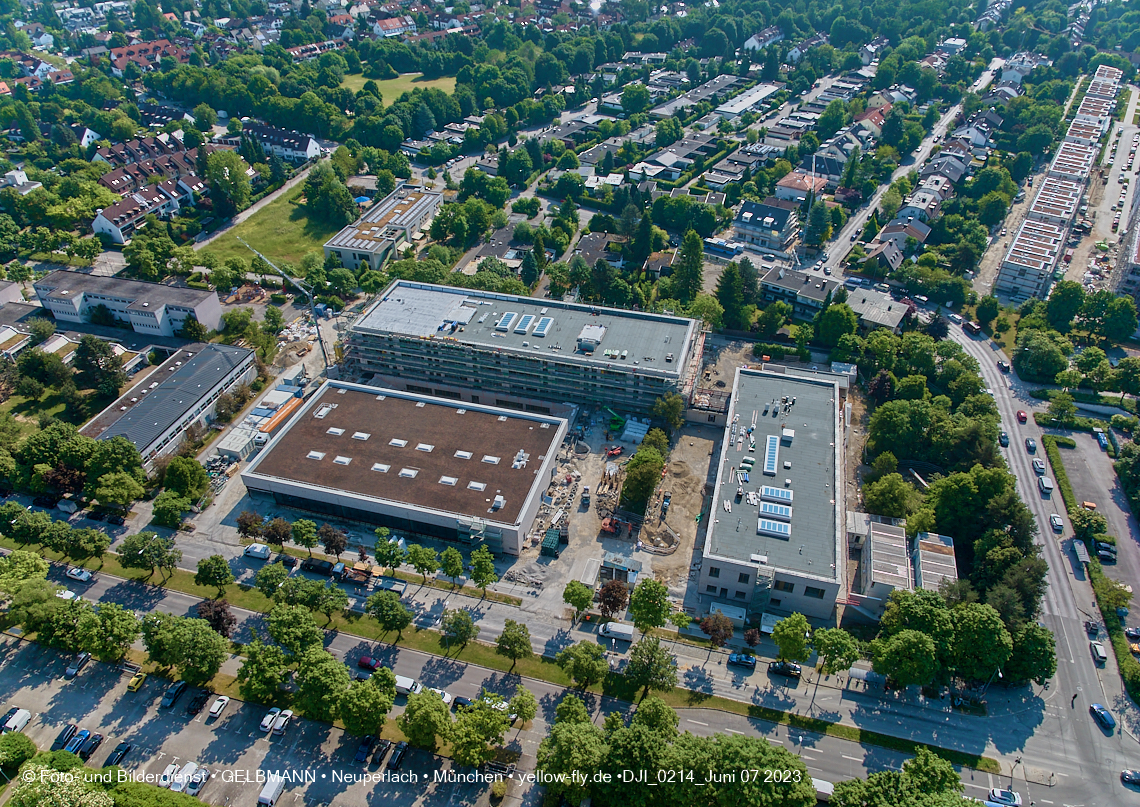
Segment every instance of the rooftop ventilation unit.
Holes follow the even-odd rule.
[[[554,322],[553,318],[544,316],[539,319],[532,334],[533,337],[543,338],[547,335]]]
[[[785,540],[790,540],[790,526],[788,523],[761,518],[758,520],[757,533]]]
[[[528,332],[530,325],[535,321],[535,316],[531,314],[524,314],[515,327],[513,332],[517,334],[525,334]]]
[[[503,332],[509,331],[515,320],[518,316],[517,312],[506,312],[499,321],[496,326],[496,331]]]
[[[351,458],[343,456],[337,456],[334,460],[334,464],[346,466],[351,463]]]
[[[763,475],[774,476],[777,473],[780,439],[777,435],[769,435],[766,439],[766,446],[763,470]]]
[[[496,495],[493,502],[492,507],[492,511],[497,511],[505,506],[505,498],[501,495]]]
[[[789,489],[784,489],[767,486],[762,486],[760,492],[762,500],[767,501],[787,504],[790,505],[793,500],[793,491]]]
[[[792,509],[790,506],[768,502],[761,502],[759,511],[760,515],[779,520],[786,521],[790,521],[792,516]]]

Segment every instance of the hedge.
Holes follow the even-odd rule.
[[[782,360],[790,354],[796,356],[800,361],[807,362],[811,362],[811,354],[809,349],[805,348],[800,349],[790,345],[783,345],[775,343],[758,343],[753,344],[752,352],[754,357],[768,356],[773,360]]]
[[[1074,509],[1077,505],[1076,500],[1063,463],[1058,448],[1062,440],[1066,441],[1065,448],[1075,448],[1075,442],[1070,438],[1060,438],[1049,435],[1044,435],[1041,440],[1053,469],[1056,484],[1064,501],[1067,511]]]
[[[1140,662],[1132,655],[1119,618],[1114,611],[1110,613],[1106,611],[1107,605],[1102,604],[1102,595],[1106,586],[1110,581],[1104,574],[1100,563],[1094,559],[1088,564],[1089,574],[1102,616],[1115,653],[1125,689],[1134,703],[1140,704]]]
[[[1122,400],[1119,396],[1098,393],[1082,389],[1070,389],[1068,391],[1075,403],[1093,404],[1118,408],[1133,414],[1137,414],[1137,399],[1125,396]],[[1029,391],[1034,399],[1051,401],[1054,396],[1064,390],[1040,388]]]

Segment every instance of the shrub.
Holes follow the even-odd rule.
[[[1070,438],[1058,438],[1051,435],[1043,435],[1042,442],[1050,463],[1052,466],[1057,488],[1060,492],[1067,511],[1075,508],[1077,504],[1074,494],[1059,452],[1058,446],[1061,440],[1066,440],[1070,445],[1065,446],[1069,448],[1075,448],[1075,442]]]
[[[287,301],[287,296],[283,293],[277,292],[270,295],[270,299],[272,303],[280,305],[284,305]]]
[[[492,784],[491,793],[492,798],[499,801],[505,797],[507,790],[507,780],[499,779]]]

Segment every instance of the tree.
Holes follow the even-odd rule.
[[[912,504],[916,497],[916,492],[899,473],[889,473],[878,479],[865,485],[863,491],[864,507],[872,514],[897,518],[905,518],[914,508]]]
[[[1097,535],[1101,535],[1107,533],[1107,521],[1104,515],[1097,512],[1078,507],[1075,507],[1068,512],[1075,536],[1078,540],[1087,540]]]
[[[511,619],[507,619],[504,624],[504,628],[496,643],[496,653],[512,660],[512,666],[508,672],[512,672],[518,660],[530,657],[533,653],[529,631],[526,625]]]
[[[804,240],[805,244],[818,246],[830,239],[832,227],[830,215],[826,203],[821,199],[813,204],[809,213],[807,226],[804,232]]]
[[[365,612],[373,616],[385,632],[397,630],[397,642],[402,636],[402,630],[408,627],[411,623],[413,618],[412,614],[401,602],[398,593],[391,591],[380,591],[370,596],[366,601]]]
[[[113,807],[115,802],[110,793],[103,790],[103,786],[92,781],[86,776],[75,775],[63,776],[56,769],[66,767],[67,762],[56,761],[54,765],[46,763],[51,758],[44,756],[44,762],[34,761],[25,764],[23,776],[12,785],[12,794],[9,801],[13,807],[46,807],[50,805],[82,805],[86,807]]]
[[[622,506],[632,511],[643,512],[655,488],[660,482],[665,465],[664,460],[656,450],[643,445],[626,466],[626,475],[622,486],[621,497]]]
[[[216,112],[207,104],[203,102],[194,107],[192,113],[195,125],[200,131],[205,132],[211,130],[217,123],[218,118]]]
[[[381,527],[375,530],[377,538],[374,554],[378,565],[384,568],[390,569],[393,574],[403,564],[407,555],[405,550],[398,541],[391,540],[388,528]]]
[[[318,645],[309,647],[300,658],[296,675],[298,685],[294,702],[309,719],[331,722],[338,716],[340,705],[351,685],[348,669],[345,664],[322,647]]]
[[[492,707],[491,703],[503,701],[501,697],[485,690],[482,695],[469,709],[462,712],[450,731],[450,740],[455,761],[461,765],[478,766],[489,760],[493,754],[491,746],[502,742],[503,736],[510,724],[506,712]]]
[[[95,498],[100,504],[126,506],[133,502],[142,498],[146,494],[144,489],[131,474],[124,472],[108,473],[99,478],[94,490]]]
[[[1054,636],[1047,628],[1036,623],[1028,623],[1014,636],[1012,653],[1003,671],[1004,678],[1012,684],[1031,680],[1042,686],[1055,675],[1057,666],[1056,659],[1056,644]]]
[[[210,153],[206,160],[207,166],[205,179],[210,188],[216,212],[223,217],[229,217],[249,207],[251,193],[249,177],[245,173],[246,167],[240,156],[234,151],[218,150]]]
[[[913,685],[926,685],[932,681],[940,668],[934,643],[930,636],[915,630],[904,630],[887,638],[879,638],[872,642],[873,670],[884,675],[901,687]]]
[[[385,668],[377,669],[369,679],[352,681],[343,694],[337,708],[338,714],[348,733],[358,736],[378,735],[394,703],[396,694],[395,677],[391,670]]]
[[[151,662],[164,667],[175,667],[183,679],[192,686],[203,684],[213,678],[230,652],[230,642],[217,633],[205,620],[173,616],[163,613],[151,613],[142,623],[142,634]]]
[[[946,318],[936,312],[931,318],[925,329],[927,334],[936,340],[940,340],[945,339],[949,332],[949,324]]]
[[[276,604],[268,615],[266,621],[270,637],[298,658],[311,648],[319,647],[323,644],[324,634],[308,609],[298,605]]]
[[[264,704],[271,703],[277,698],[288,667],[287,657],[279,646],[263,644],[257,636],[245,646],[243,662],[236,676],[243,699]]]
[[[1057,392],[1050,400],[1048,411],[1050,418],[1055,421],[1062,424],[1067,424],[1072,423],[1078,413],[1072,396],[1065,392]]]
[[[634,83],[626,86],[621,97],[621,102],[623,110],[627,116],[642,113],[649,107],[650,101],[650,95],[648,89],[644,84],[638,83]]]
[[[792,315],[792,307],[784,301],[776,301],[766,306],[758,319],[759,332],[762,336],[769,337],[774,336],[790,319]]]
[[[975,318],[982,326],[988,326],[999,315],[1001,310],[999,301],[991,295],[986,295],[980,299],[975,311]]]
[[[281,547],[292,535],[292,524],[284,518],[278,516],[267,523],[264,528],[264,536],[269,544]]]
[[[674,267],[673,276],[674,291],[678,299],[685,303],[689,303],[695,300],[703,285],[703,242],[695,230],[691,229],[686,233],[682,242],[681,253]]]
[[[471,579],[481,590],[485,598],[487,587],[491,585],[498,580],[494,565],[494,559],[486,545],[481,545],[471,553],[470,558],[472,568]]]
[[[710,645],[717,648],[722,647],[733,637],[734,627],[731,621],[719,612],[711,614],[700,621],[700,630],[709,637]]]
[[[423,578],[422,582],[426,584],[427,576],[428,571],[436,571],[439,567],[439,556],[433,549],[416,544],[410,544],[407,548],[407,553],[408,561],[416,570],[422,574]]]
[[[813,638],[813,644],[821,661],[817,668],[824,675],[831,675],[849,669],[860,657],[860,650],[858,642],[851,634],[840,628],[826,628],[815,631]]]
[[[1058,331],[1065,333],[1069,331],[1073,319],[1080,310],[1084,299],[1084,289],[1078,282],[1062,280],[1054,286],[1047,301],[1045,315],[1049,325]]]
[[[81,339],[72,363],[77,373],[77,383],[86,388],[94,389],[104,397],[114,397],[128,379],[122,368],[122,361],[114,351],[109,342],[91,335],[84,335]]]
[[[661,397],[656,399],[651,406],[650,414],[653,418],[663,421],[670,433],[680,430],[684,423],[684,413],[686,405],[683,396],[673,392],[667,392]]]
[[[322,524],[318,531],[318,536],[321,543],[327,553],[335,556],[339,561],[339,556],[344,552],[347,547],[347,537],[343,531],[327,524]]]
[[[451,713],[439,694],[428,689],[419,692],[408,695],[405,710],[398,720],[400,728],[413,746],[433,751],[437,748],[440,741],[447,742],[452,726]]]
[[[953,654],[956,672],[966,680],[985,680],[1006,663],[1012,653],[1013,641],[997,611],[988,605],[977,603],[957,606],[951,613],[954,627]]]
[[[37,755],[37,749],[35,745],[27,736],[20,732],[9,732],[0,737],[0,767],[9,770],[14,770],[18,768],[25,762]]]
[[[194,580],[196,585],[204,587],[216,587],[218,599],[225,594],[225,587],[234,582],[235,578],[225,558],[220,555],[213,555],[199,560]]]
[[[564,588],[563,601],[575,609],[573,621],[577,621],[581,614],[590,608],[594,599],[594,591],[579,580],[572,580]]]
[[[819,342],[828,347],[835,347],[844,335],[857,333],[858,327],[858,318],[850,307],[845,303],[830,305],[819,314],[816,333]]]
[[[643,579],[638,584],[630,597],[629,610],[630,617],[636,627],[643,632],[665,625],[672,608],[668,598],[668,590],[665,585],[654,579]]]
[[[589,772],[598,771],[602,766],[608,749],[602,729],[587,720],[583,722],[575,721],[557,721],[537,748],[537,768],[552,778],[546,790],[555,797],[564,796],[570,804],[580,804],[590,793]],[[577,699],[568,695],[564,702]]]
[[[84,611],[76,628],[80,639],[80,646],[105,662],[113,663],[121,660],[134,642],[138,639],[141,629],[139,620],[134,613],[115,603],[104,602],[98,608]]]
[[[599,643],[590,641],[582,641],[561,650],[555,657],[555,661],[578,686],[585,689],[603,680],[609,668],[605,658],[605,650]]]
[[[262,567],[255,575],[255,586],[267,599],[277,599],[279,590],[289,577],[289,570],[279,561]]]
[[[1136,330],[1138,322],[1137,307],[1134,299],[1128,296],[1120,296],[1113,299],[1107,306],[1098,330],[1099,334],[1110,341],[1116,343],[1121,343],[1128,339]]]
[[[442,553],[440,557],[440,569],[444,575],[451,579],[454,587],[458,578],[464,573],[464,563],[462,555],[459,550],[453,547],[448,547]]]
[[[475,625],[472,616],[468,611],[460,609],[446,610],[441,621],[441,631],[449,646],[453,643],[458,643],[461,647],[477,637],[480,630],[479,626]]]
[[[778,647],[779,659],[797,662],[806,662],[811,652],[808,639],[810,632],[810,627],[805,616],[798,613],[794,613],[777,622],[772,631],[772,638]]]
[[[342,611],[348,607],[348,596],[345,590],[330,580],[323,585],[317,586],[314,591],[314,599],[310,606],[312,610],[326,614],[326,625],[330,622],[332,613]]]
[[[179,496],[176,492],[168,490],[160,494],[154,501],[152,512],[152,516],[155,523],[167,527],[176,528],[181,525],[183,514],[190,509],[191,503],[189,499]]]
[[[622,581],[614,579],[606,582],[599,591],[598,597],[599,607],[603,617],[612,618],[617,614],[625,610],[629,601],[629,591],[627,585]]]
[[[630,649],[629,660],[625,672],[626,676],[634,686],[643,688],[642,699],[652,690],[668,692],[677,686],[677,670],[670,655],[656,636],[644,636]]]
[[[743,290],[743,283],[737,265],[733,263],[729,263],[722,272],[717,284],[716,298],[724,310],[724,327],[733,330],[745,330],[748,325],[745,314],[745,298]]]
[[[236,524],[239,534],[244,537],[249,538],[257,538],[261,536],[264,528],[264,517],[256,513],[249,511],[243,511],[237,517]]]
[[[215,632],[226,638],[230,638],[233,630],[237,623],[237,618],[233,613],[228,602],[223,599],[203,600],[196,607],[195,612],[198,618],[205,620]]]
[[[508,704],[508,713],[516,716],[518,722],[524,725],[531,722],[537,714],[538,708],[538,703],[533,693],[524,686],[519,686]]]
[[[174,538],[162,538],[152,532],[144,532],[134,535],[128,535],[119,546],[119,563],[126,568],[148,569],[152,574],[157,569],[173,569],[181,558],[181,551],[174,548]]]

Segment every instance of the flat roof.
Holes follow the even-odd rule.
[[[917,583],[923,590],[938,591],[943,581],[952,582],[957,580],[956,558],[952,537],[929,533],[920,533],[916,536],[915,557],[915,570]]]
[[[1102,127],[1087,120],[1081,119],[1074,119],[1067,131],[1065,139],[1072,142],[1079,142],[1092,143],[1098,141],[1103,133]]]
[[[218,344],[195,344],[175,352],[158,370],[150,374],[84,427],[83,434],[103,440],[122,435],[143,452],[169,429],[184,418],[218,384],[249,359],[254,352],[248,349]]]
[[[366,499],[399,503],[433,511],[510,524],[516,524],[527,500],[549,482],[536,476],[545,458],[558,450],[564,419],[446,400],[424,395],[329,380],[302,406],[242,475],[293,482],[314,489],[349,493]],[[502,496],[506,503],[492,512],[495,496]]]
[[[848,292],[847,303],[860,319],[868,323],[892,329],[897,328],[909,312],[909,306],[894,299],[888,294],[865,288],[856,288]]]
[[[1088,177],[1096,157],[1097,150],[1095,146],[1067,141],[1060,144],[1050,168],[1050,173],[1063,177],[1069,177],[1082,181]]]
[[[792,376],[762,370],[738,369],[734,382],[709,521],[705,553],[826,579],[838,579],[837,528],[841,526],[836,487],[838,392],[835,380]],[[775,521],[788,526],[788,537],[778,537],[762,523]],[[747,483],[738,478],[744,458],[756,461]],[[791,512],[764,513],[764,504],[786,505]],[[778,456],[769,457],[768,443],[778,444]],[[749,427],[755,440],[755,451],[749,452]],[[740,501],[735,500],[738,486],[743,486],[745,494]],[[766,474],[764,466],[771,459],[774,473]],[[796,403],[785,407],[781,402],[785,396]]]
[[[392,283],[375,303],[350,326],[353,333],[394,334],[415,338],[447,340],[488,349],[502,350],[566,361],[580,361],[619,367],[631,371],[680,378],[689,345],[698,330],[695,319],[477,291],[401,280]],[[591,354],[578,349],[578,337],[586,326],[603,326],[604,333]]]
[[[1032,269],[1038,272],[1052,271],[1057,261],[1065,235],[1065,229],[1055,224],[1034,219],[1026,219],[1016,234],[1002,265],[1010,265]]]
[[[654,107],[650,110],[650,116],[667,117],[672,116],[677,110],[686,108],[702,102],[719,93],[724,92],[745,81],[740,77],[727,74],[722,74],[675,98]]]
[[[1083,186],[1073,181],[1047,175],[1041,184],[1029,212],[1029,217],[1050,220],[1071,221],[1075,214],[1083,191]]]
[[[762,83],[748,89],[717,107],[715,111],[727,114],[740,114],[758,104],[779,91],[779,87],[772,84]]]
[[[143,302],[192,308],[211,297],[216,297],[216,292],[127,279],[111,276],[101,276],[58,269],[35,281],[33,285],[36,292],[51,299],[69,300],[80,294],[120,298],[132,301],[132,307],[142,307],[137,304]]]
[[[364,213],[357,221],[343,229],[327,241],[325,246],[330,248],[356,250],[372,252],[385,242],[392,240],[394,235],[402,234],[419,224],[425,214],[435,208],[442,200],[442,193],[400,187]]]
[[[912,583],[905,530],[901,527],[872,520],[869,532],[871,566],[870,575],[872,582],[890,586],[896,589],[905,590],[912,588]]]

